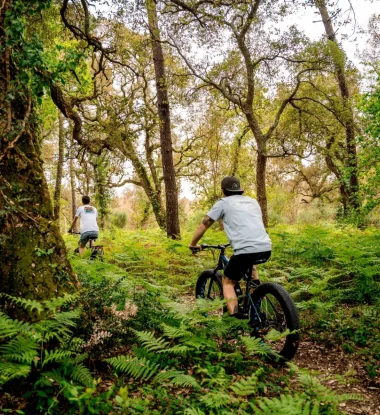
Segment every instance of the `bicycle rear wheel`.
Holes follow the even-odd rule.
[[[253,290],[251,295],[255,308],[251,304],[249,311],[250,323],[254,328],[254,334],[260,336],[264,340],[266,344],[275,354],[281,356],[277,359],[280,363],[291,360],[297,352],[300,340],[299,328],[300,328],[298,312],[292,299],[285,289],[277,283],[263,283]],[[257,307],[260,303],[259,314],[260,319],[257,318]],[[274,356],[272,360],[276,360]]]
[[[222,278],[221,274],[219,273],[214,274],[214,270],[207,270],[202,272],[198,278],[196,286],[195,293],[196,298],[204,298],[208,300],[213,301],[217,299],[223,299]],[[222,315],[224,310],[223,309],[219,310],[219,309],[212,312],[208,313],[214,315]]]

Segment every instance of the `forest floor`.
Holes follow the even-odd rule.
[[[347,394],[360,395],[363,400],[350,400],[339,405],[340,409],[350,415],[380,415],[380,376],[370,380],[364,367],[365,363],[357,358],[355,355],[350,355],[344,352],[341,347],[337,346],[332,347],[304,338],[301,342],[297,353],[293,361],[300,369],[307,369],[311,374],[319,379],[321,383],[340,394]],[[195,304],[194,298],[191,295],[181,296],[181,302],[185,304]]]
[[[308,369],[312,374],[320,379],[325,385],[339,393],[359,394],[363,397],[363,401],[355,400],[340,404],[340,408],[349,414],[356,415],[380,415],[380,378],[370,379],[368,377],[362,363],[353,356],[348,355],[339,347],[329,347],[312,341],[302,340],[294,362],[298,367]]]
[[[363,400],[350,400],[340,404],[340,409],[350,415],[380,415],[380,378],[379,376],[374,379],[369,378],[364,367],[364,363],[356,358],[355,355],[349,355],[343,351],[341,347],[337,346],[330,347],[306,338],[301,341],[298,351],[293,361],[300,369],[307,369],[311,374],[319,379],[321,383],[340,394],[347,394],[360,395]],[[195,303],[194,297],[190,295],[181,296],[181,303],[190,305]]]

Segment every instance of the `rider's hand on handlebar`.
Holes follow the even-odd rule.
[[[196,253],[201,251],[202,249],[200,245],[190,245],[189,248],[192,252],[193,254],[197,254]]]

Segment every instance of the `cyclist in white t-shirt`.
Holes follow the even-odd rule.
[[[71,232],[77,221],[80,217],[80,235],[81,233],[79,244],[79,253],[81,256],[84,252],[85,247],[90,238],[97,238],[98,236],[99,228],[97,223],[97,219],[98,213],[96,208],[90,205],[90,196],[83,196],[82,199],[83,206],[80,206],[77,210],[75,217],[71,226],[68,232]]]
[[[238,303],[234,287],[237,282],[241,280],[247,271],[253,264],[252,275],[256,285],[260,284],[257,272],[254,264],[259,262],[261,263],[267,261],[271,254],[271,241],[265,229],[262,219],[262,215],[260,207],[257,201],[247,196],[243,196],[244,190],[240,188],[240,181],[234,176],[228,176],[223,179],[221,183],[222,192],[225,197],[217,201],[207,214],[204,219],[195,232],[189,247],[190,249],[199,248],[198,242],[210,226],[216,221],[222,219],[226,234],[234,252],[227,266],[224,271],[224,275],[222,280],[224,298],[228,300],[227,307],[229,314],[238,318],[242,317],[238,314]]]

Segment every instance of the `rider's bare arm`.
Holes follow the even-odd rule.
[[[71,232],[73,229],[78,219],[77,215],[76,217],[75,215],[72,225],[71,224],[70,228],[68,232]]]
[[[202,222],[198,227],[194,234],[190,244],[188,248],[198,247],[197,243],[202,237],[207,230],[214,222],[214,220],[210,218],[210,217],[206,215]]]

